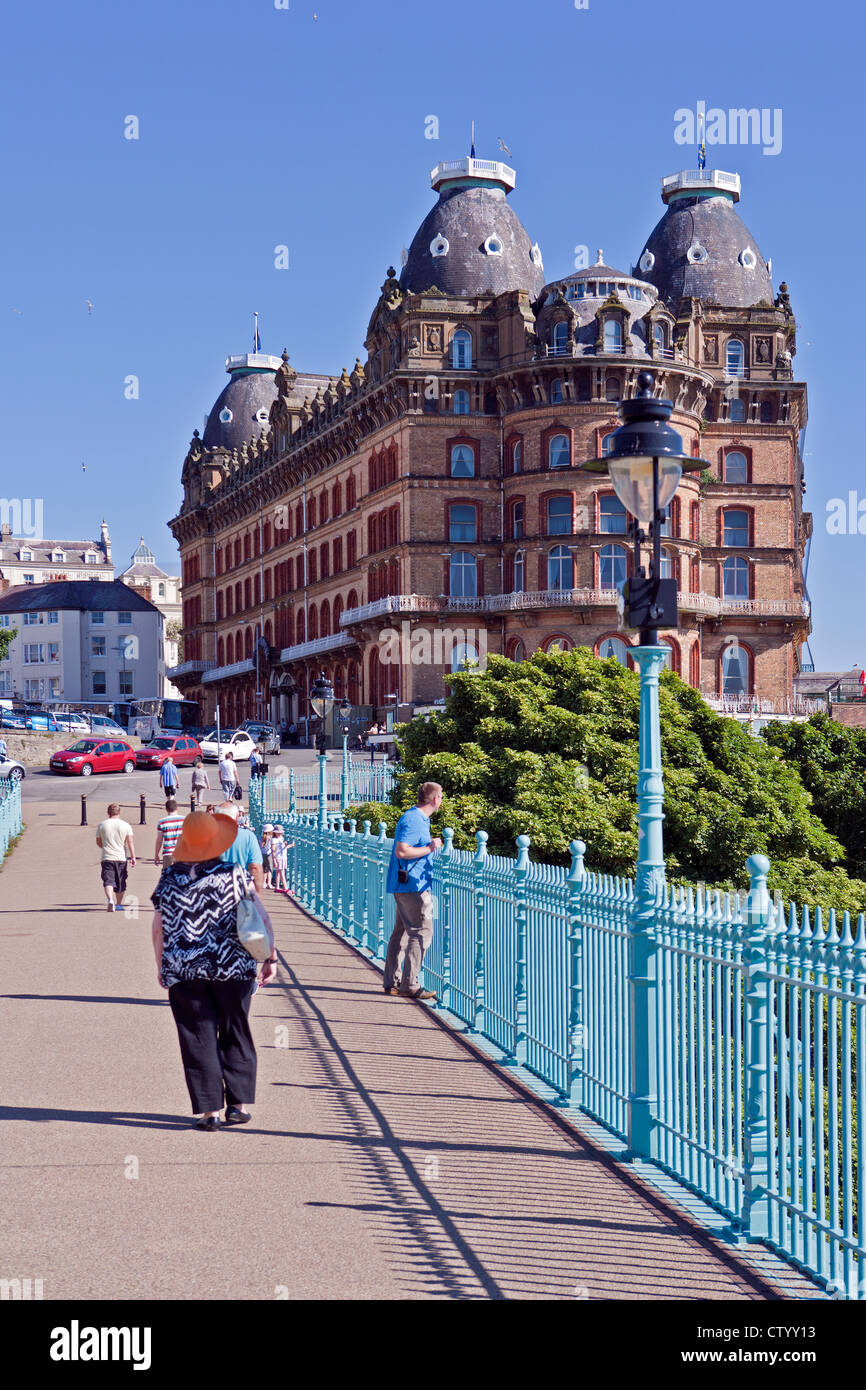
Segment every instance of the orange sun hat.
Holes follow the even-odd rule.
[[[238,831],[238,824],[233,818],[217,813],[198,811],[188,814],[184,819],[181,834],[173,853],[173,862],[178,863],[197,863],[220,858],[224,852],[235,841]]]

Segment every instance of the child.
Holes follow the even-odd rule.
[[[274,830],[273,824],[268,823],[264,825],[260,844],[263,858],[264,882],[266,887],[271,888],[275,887],[275,876],[271,853]]]
[[[286,872],[288,860],[288,849],[294,847],[294,842],[288,842],[284,839],[282,824],[274,826],[274,834],[271,843],[271,857],[275,870],[275,889],[287,895],[294,895],[292,890],[287,889]]]

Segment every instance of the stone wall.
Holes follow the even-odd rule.
[[[6,740],[9,758],[23,763],[27,767],[46,767],[53,752],[69,747],[81,737],[88,737],[83,734],[57,733],[30,731],[19,733],[3,729],[0,733]],[[133,736],[123,736],[135,749],[142,746],[142,740]]]

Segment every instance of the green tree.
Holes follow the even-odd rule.
[[[454,673],[443,713],[402,726],[400,746],[403,766],[392,808],[369,805],[354,812],[361,818],[385,819],[390,831],[396,810],[413,803],[422,780],[440,781],[446,795],[434,828],[453,825],[457,847],[473,848],[476,829],[487,829],[491,854],[513,854],[517,834],[530,835],[533,859],[569,863],[569,841],[578,837],[587,843],[587,864],[595,870],[632,876],[637,852],[636,795],[638,756],[639,682],[637,674],[580,648],[569,652],[537,653],[521,664],[489,656],[486,672]],[[755,851],[769,855],[773,866],[770,887],[808,902],[857,910],[866,904],[866,884],[848,877],[846,846],[818,816],[796,767],[769,742],[755,739],[744,727],[713,712],[695,691],[668,671],[661,677],[660,708],[665,786],[665,844],[669,877],[721,886],[746,886],[745,859]]]
[[[17,629],[0,629],[0,662],[9,656],[12,642],[17,635]]]

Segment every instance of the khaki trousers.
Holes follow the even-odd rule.
[[[415,992],[419,987],[419,975],[425,954],[432,941],[433,933],[433,903],[431,890],[421,892],[395,893],[396,923],[387,947],[382,988],[388,989],[396,985],[400,955],[403,954],[402,976],[398,987],[405,992]]]

